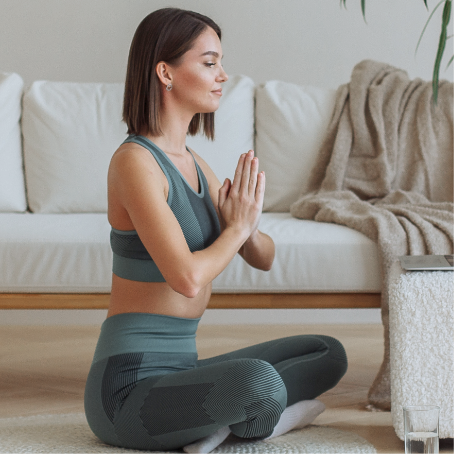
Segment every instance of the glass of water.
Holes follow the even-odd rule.
[[[420,406],[407,406],[403,408],[404,416],[405,444],[405,454],[425,453],[430,454],[439,454],[439,435],[438,431],[439,421],[439,413],[440,407],[432,405],[422,405]]]

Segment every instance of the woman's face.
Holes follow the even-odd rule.
[[[222,55],[222,50],[220,41],[216,33],[211,27],[207,27],[195,41],[193,47],[183,55],[178,65],[174,66],[170,65],[172,77],[172,90],[170,93],[180,102],[184,104],[187,108],[195,113],[207,113],[216,111],[218,109],[222,92],[221,84],[226,81],[228,77],[223,68],[221,63]]]

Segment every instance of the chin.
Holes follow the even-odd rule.
[[[209,107],[207,107],[200,109],[198,113],[213,113],[218,110],[219,106],[219,104],[217,104],[217,105]]]
[[[213,112],[214,112],[219,109],[220,105],[220,100],[218,100],[214,105],[212,110],[210,111]]]

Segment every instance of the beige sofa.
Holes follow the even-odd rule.
[[[109,242],[109,226],[106,215],[106,174],[111,155],[126,136],[126,127],[121,121],[123,84],[78,83],[37,81],[26,88],[19,74],[0,74],[0,308],[103,308],[107,306],[111,280],[111,252]],[[295,219],[289,214],[289,207],[307,187],[307,180],[314,167],[317,153],[333,109],[335,91],[274,81],[258,86],[247,76],[231,76],[225,86],[220,108],[216,115],[216,140],[211,142],[201,137],[188,137],[187,143],[209,163],[221,181],[226,177],[232,177],[239,154],[251,148],[255,150],[268,181],[260,229],[272,236],[276,244],[276,259],[271,271],[265,272],[249,268],[238,255],[213,283],[214,295],[209,306],[218,308],[353,307],[380,307],[381,278],[376,244],[360,233],[342,226]]]

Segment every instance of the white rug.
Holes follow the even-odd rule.
[[[99,441],[92,433],[89,428],[83,413],[69,414],[46,415],[0,419],[0,453],[114,453],[121,452],[128,453],[141,451],[119,448],[106,445]],[[327,427],[311,425],[301,430],[293,431],[287,434],[268,441],[248,442],[235,437],[231,436],[212,453],[275,453],[284,454],[307,453],[376,453],[375,448],[363,438],[355,434]]]

